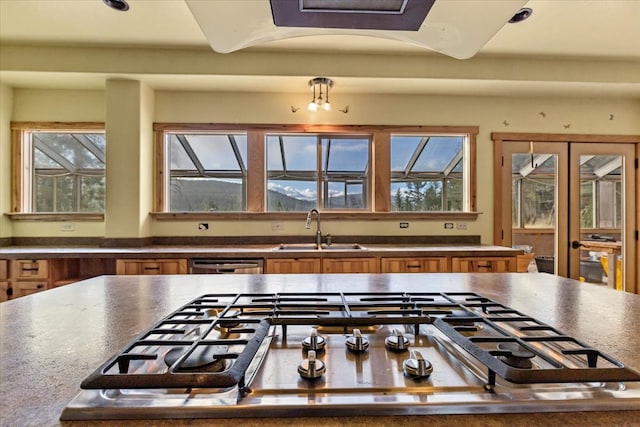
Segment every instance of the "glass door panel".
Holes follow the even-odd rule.
[[[559,212],[567,212],[567,198],[560,193],[566,192],[567,174],[567,145],[562,143],[541,143],[509,142],[503,146],[502,224],[511,224],[511,228],[502,230],[503,239],[502,244],[506,246],[520,247],[533,253],[539,271],[554,274],[567,275],[566,251],[559,251],[558,247],[567,247],[567,228],[566,221],[558,216]]]
[[[577,144],[571,144],[570,169],[570,238],[571,242],[570,263],[570,277],[587,282],[601,284],[620,290],[637,291],[631,278],[635,277],[635,263],[624,260],[635,259],[635,248],[633,235],[635,228],[635,200],[636,194],[633,173],[634,149],[633,145],[617,144]]]

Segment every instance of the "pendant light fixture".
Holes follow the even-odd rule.
[[[333,82],[331,79],[324,77],[316,77],[309,81],[309,85],[313,93],[313,97],[311,101],[307,106],[308,110],[314,112],[320,109],[327,111],[331,111],[331,105],[329,101],[329,89],[333,86]]]

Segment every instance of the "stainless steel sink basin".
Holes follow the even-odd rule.
[[[353,243],[347,244],[338,243],[336,244],[326,245],[322,245],[321,249],[324,250],[367,250],[367,248],[357,243]]]
[[[341,250],[345,251],[362,250],[367,250],[367,248],[357,243],[351,243],[345,244],[341,243],[331,244],[332,245],[323,244],[319,246],[316,244],[281,244],[273,248],[273,251],[309,251],[332,250]]]

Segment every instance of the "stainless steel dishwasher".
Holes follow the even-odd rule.
[[[190,274],[259,274],[263,273],[263,259],[190,259]]]

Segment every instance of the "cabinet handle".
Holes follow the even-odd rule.
[[[407,268],[420,268],[420,265],[407,265]]]
[[[160,267],[144,267],[144,270],[160,270]]]
[[[34,268],[22,268],[22,271],[38,271],[38,268],[36,267]]]

